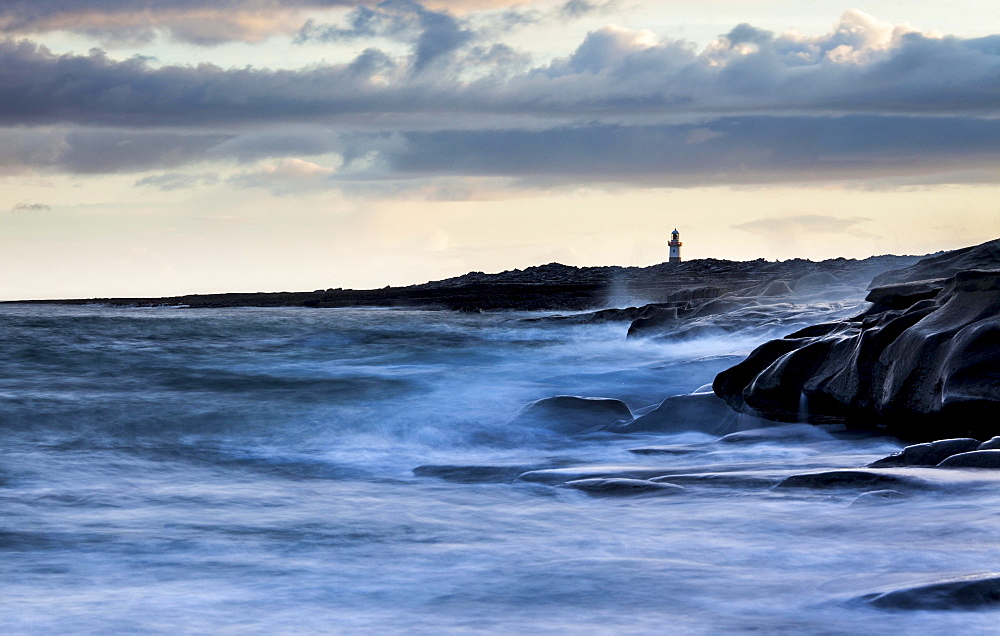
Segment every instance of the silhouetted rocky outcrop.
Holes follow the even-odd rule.
[[[754,413],[780,421],[844,422],[884,428],[904,438],[927,439],[964,436],[985,439],[1000,432],[1000,240],[933,257],[902,270],[887,273],[875,278],[892,284],[873,288],[866,299],[873,304],[857,316],[812,326],[760,346],[743,362],[718,375],[712,388],[737,411]],[[968,264],[989,269],[954,270]]]

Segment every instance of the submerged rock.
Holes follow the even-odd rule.
[[[928,584],[862,596],[860,600],[879,608],[907,610],[970,610],[993,606],[1000,604],[1000,575],[990,574],[971,576],[944,580]]]
[[[751,416],[742,415],[733,411],[727,404],[713,393],[695,393],[668,397],[654,409],[629,422],[623,422],[615,425],[609,430],[620,433],[664,432],[696,431],[716,435],[724,435],[737,431],[769,424]]]
[[[833,438],[830,434],[820,428],[805,424],[794,424],[785,426],[774,426],[737,432],[726,435],[718,440],[720,443],[741,444],[770,443],[774,442],[785,443],[828,441]]]
[[[521,474],[536,468],[538,466],[516,465],[485,465],[479,466],[471,465],[424,465],[413,468],[413,473],[417,476],[438,478],[443,480],[461,483],[500,483],[511,482]]]
[[[685,490],[682,486],[661,482],[656,482],[640,479],[618,478],[591,478],[565,482],[560,486],[583,491],[593,495],[616,496],[628,496],[652,494],[676,494]]]
[[[563,434],[576,434],[609,427],[618,421],[631,421],[633,417],[629,407],[622,401],[610,398],[586,397],[563,395],[538,400],[529,404],[520,410],[511,420],[512,424],[536,428],[540,428]]]
[[[950,456],[974,450],[979,447],[980,442],[972,438],[958,438],[913,445],[907,447],[898,452],[867,465],[872,468],[903,466],[935,466]]]
[[[856,497],[851,503],[851,505],[873,505],[882,504],[907,498],[907,495],[899,491],[891,489],[885,489],[881,490],[875,490],[862,493]]]
[[[867,299],[873,303],[869,309],[853,318],[811,327],[759,346],[745,361],[719,374],[713,385],[716,394],[738,411],[750,411],[778,421],[849,422],[864,426],[883,427],[904,439],[922,439],[963,436],[984,439],[1000,432],[1000,240],[963,251],[966,261],[982,264],[991,257],[994,269],[960,271],[945,279],[925,281],[873,289]],[[956,260],[937,260],[943,271],[930,266],[909,269],[931,278],[941,271],[949,272]]]

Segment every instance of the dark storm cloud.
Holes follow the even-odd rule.
[[[405,134],[400,153],[387,153],[393,174],[416,176],[449,174],[514,177],[540,183],[615,182],[685,186],[725,183],[759,183],[884,178],[918,174],[938,174],[944,165],[953,172],[980,165],[1000,170],[1000,120],[972,118],[848,116],[844,117],[743,117],[718,119],[706,125],[654,126],[592,126],[534,131],[452,131]]]
[[[0,122],[5,125],[75,123],[127,126],[178,125],[189,127],[259,121],[343,121],[403,114],[422,117],[422,126],[454,122],[454,117],[500,115],[569,119],[602,117],[624,121],[634,117],[753,113],[881,113],[997,115],[1000,106],[1000,35],[970,40],[904,35],[891,47],[870,51],[839,45],[823,53],[822,44],[804,43],[796,50],[776,39],[760,51],[737,53],[731,41],[699,55],[682,42],[647,43],[637,32],[608,28],[591,34],[571,56],[504,80],[462,82],[453,73],[441,72],[429,77],[413,77],[398,71],[386,54],[369,49],[351,64],[294,70],[222,69],[213,65],[153,67],[141,58],[115,62],[98,51],[86,56],[56,55],[29,42],[0,42]],[[417,53],[425,65],[448,50],[454,42]],[[830,55],[858,58],[835,63]]]

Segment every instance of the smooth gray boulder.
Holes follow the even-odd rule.
[[[681,486],[663,482],[654,482],[646,480],[623,478],[592,478],[565,482],[560,486],[583,491],[591,495],[612,496],[629,496],[655,494],[659,495],[666,494],[676,494],[686,490]]]
[[[806,328],[758,347],[747,359],[717,376],[712,388],[736,410],[755,413],[776,421],[843,422],[884,429],[904,439],[929,440],[962,436],[984,439],[1000,433],[1000,258],[991,262],[995,269],[960,271],[943,281],[875,289],[868,295],[873,306],[856,317]],[[995,241],[966,252],[965,256],[980,263],[982,254],[1000,257],[1000,242]],[[920,273],[934,274],[933,267]]]
[[[858,599],[878,608],[906,610],[970,610],[1000,605],[1000,576],[989,574],[947,579],[932,583],[862,596]]]
[[[939,463],[938,466],[944,468],[971,468],[994,469],[1000,468],[1000,450],[975,450],[970,452],[966,452],[950,456]]]
[[[623,401],[609,398],[572,396],[562,395],[538,400],[527,405],[514,415],[509,423],[521,426],[544,429],[561,434],[572,435],[602,429],[622,420],[630,421],[634,418],[629,408]]]
[[[975,450],[979,447],[980,442],[972,438],[956,438],[908,446],[900,451],[871,463],[867,467],[924,466],[935,466],[950,456]]]

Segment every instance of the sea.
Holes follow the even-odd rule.
[[[954,576],[981,575],[1000,568],[1000,489],[966,484],[872,497],[858,490],[776,489],[783,476],[824,469],[862,466],[905,445],[892,437],[828,434],[727,443],[703,432],[562,434],[516,414],[531,401],[558,395],[618,398],[639,415],[670,396],[697,391],[759,344],[759,339],[714,336],[678,342],[626,339],[627,324],[577,324],[525,321],[540,314],[504,313],[470,314],[412,309],[194,309],[10,304],[0,306],[0,634],[215,634],[219,633],[444,634],[982,633],[997,630],[996,610],[884,610],[864,601],[870,595]],[[537,476],[640,469],[709,477],[676,482],[685,488],[636,496],[595,496]],[[664,452],[639,455],[631,450],[653,446]]]

